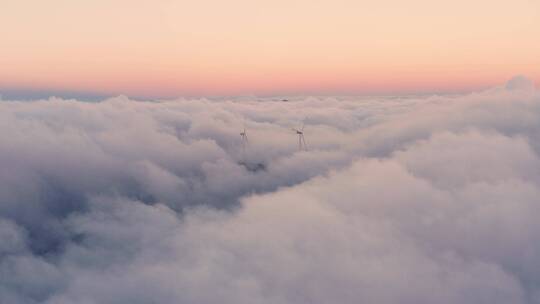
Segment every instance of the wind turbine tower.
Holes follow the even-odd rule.
[[[240,134],[241,138],[242,150],[242,157],[245,162],[246,154],[246,148],[248,144],[249,143],[245,126],[242,132]]]
[[[291,130],[295,131],[298,136],[298,147],[299,151],[308,151],[304,135],[304,130],[305,124],[303,124],[301,128],[302,129],[298,129],[294,128]]]

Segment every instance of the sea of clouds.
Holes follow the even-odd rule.
[[[480,92],[455,96],[292,98],[285,100],[246,98],[231,100],[187,99],[144,103],[121,96],[95,103],[72,100],[0,101],[0,304],[195,303],[252,304],[323,303],[540,303],[540,93],[529,80],[518,76],[505,85]],[[290,129],[304,125],[308,151],[298,151],[297,135]],[[250,143],[243,153],[240,132],[245,126]],[[241,163],[263,163],[266,169],[248,170]]]

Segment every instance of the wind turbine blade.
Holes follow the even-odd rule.
[[[304,122],[301,129],[302,133],[305,127],[305,123]]]

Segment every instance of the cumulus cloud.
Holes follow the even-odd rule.
[[[290,98],[288,102],[269,99],[215,100],[183,100],[138,103],[122,96],[94,103],[58,99],[0,102],[0,286],[1,303],[501,303],[540,303],[540,225],[537,220],[540,204],[540,93],[526,80],[517,77],[502,87],[460,96],[354,98]],[[290,129],[304,123],[309,151],[297,151],[296,136]],[[250,142],[246,152],[242,152],[239,132],[246,126]],[[264,170],[250,170],[241,163],[264,163]]]
[[[509,90],[534,91],[534,85],[533,81],[529,79],[524,76],[520,75],[521,76],[516,76],[507,82],[505,88]]]

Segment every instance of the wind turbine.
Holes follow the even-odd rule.
[[[264,163],[260,162],[247,161],[246,153],[246,149],[249,143],[249,142],[246,129],[244,124],[243,132],[240,132],[242,148],[242,158],[240,162],[238,162],[238,164],[243,166],[247,170],[250,172],[257,172],[262,170],[264,171],[266,170],[266,166]]]
[[[245,156],[246,148],[248,144],[249,143],[245,126],[244,126],[243,130],[240,134],[242,143],[242,158],[245,159]]]
[[[298,147],[299,151],[307,151],[307,146],[305,141],[304,134],[305,122],[300,129],[293,128],[292,130],[295,131],[298,136]]]

